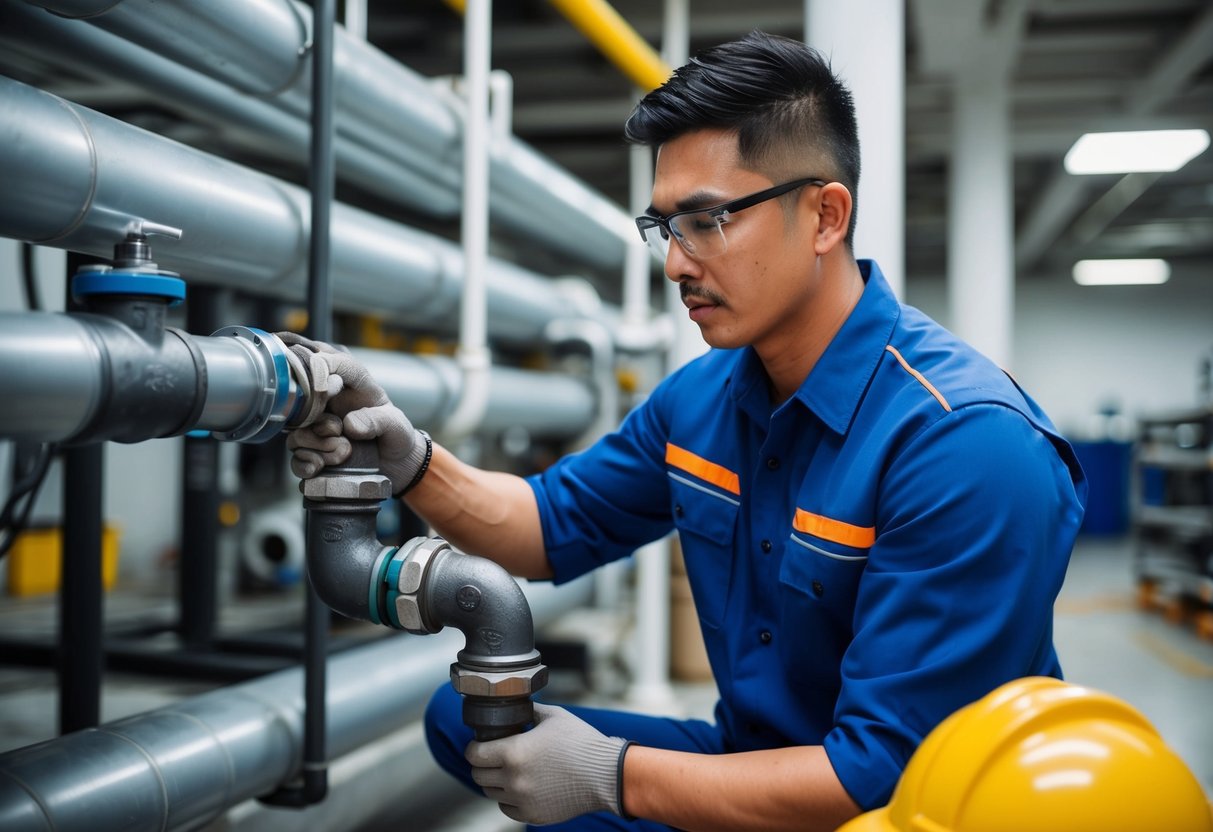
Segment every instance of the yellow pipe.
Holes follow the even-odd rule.
[[[626,76],[645,92],[654,89],[666,81],[673,71],[649,44],[643,40],[606,0],[548,0],[559,11]],[[444,0],[449,6],[461,13],[465,10],[465,0]]]

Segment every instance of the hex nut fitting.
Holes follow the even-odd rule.
[[[302,481],[302,492],[305,498],[317,501],[336,500],[356,500],[381,501],[390,498],[392,488],[390,479],[380,474],[356,475],[320,476]]]
[[[529,667],[500,672],[492,672],[469,669],[456,663],[451,666],[451,682],[456,691],[464,695],[483,697],[514,697],[529,696],[545,687],[548,682],[548,669],[546,665],[540,664]]]
[[[435,537],[422,539],[416,538],[404,547],[417,543],[408,554],[400,571],[397,586],[398,595],[395,600],[396,616],[402,628],[415,634],[429,634],[439,631],[427,627],[423,619],[417,595],[420,590],[431,560],[439,553],[451,548],[444,539]]]

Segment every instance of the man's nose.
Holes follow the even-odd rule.
[[[665,264],[665,273],[668,278],[677,283],[685,279],[696,279],[701,275],[700,264],[688,254],[676,238],[671,238],[668,249]]]

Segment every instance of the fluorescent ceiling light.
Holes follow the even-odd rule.
[[[1097,174],[1143,172],[1168,172],[1177,170],[1206,149],[1211,142],[1208,132],[1202,129],[1088,133],[1079,138],[1067,153],[1064,160],[1065,168],[1070,174]]]
[[[1104,259],[1102,260],[1082,260],[1075,263],[1072,274],[1076,283],[1086,286],[1099,285],[1112,285],[1161,284],[1166,282],[1170,275],[1170,265],[1165,259]]]

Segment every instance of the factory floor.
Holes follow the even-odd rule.
[[[1077,547],[1055,613],[1055,639],[1067,679],[1115,694],[1140,709],[1186,762],[1213,798],[1213,655],[1213,641],[1199,637],[1191,626],[1170,621],[1159,611],[1139,609],[1132,571],[1132,544],[1127,538],[1083,539]],[[0,664],[0,752],[53,737],[56,731],[56,682],[52,670]],[[106,721],[141,712],[217,686],[214,682],[180,681],[110,672],[105,679],[101,718]],[[510,832],[522,828],[502,816],[494,805],[458,790],[449,790],[423,813],[414,815],[405,828],[419,832]],[[0,599],[0,635],[52,633],[55,623],[54,599]],[[676,682],[674,703],[678,713],[706,717],[714,701],[714,687],[710,684]],[[261,604],[242,604],[244,620],[225,624],[240,626],[260,617],[272,621],[274,601]],[[107,603],[107,621],[136,613],[120,593],[112,593]],[[212,830],[244,828],[234,819],[208,826]],[[171,614],[172,598],[155,601],[165,615]],[[245,826],[269,829],[263,818]],[[417,731],[401,742],[421,742]],[[374,832],[375,827],[360,826],[361,832]],[[311,829],[340,829],[312,824]],[[147,616],[145,602],[137,614]]]

